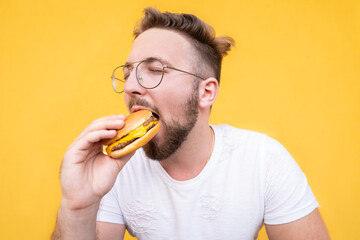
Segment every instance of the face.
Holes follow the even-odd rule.
[[[171,156],[183,143],[194,126],[197,120],[199,110],[198,97],[198,82],[199,80],[190,75],[169,69],[165,69],[164,77],[161,83],[157,88],[151,89],[144,89],[137,81],[135,75],[135,71],[132,71],[125,85],[124,92],[125,101],[130,111],[130,113],[141,109],[148,109],[160,116],[161,130],[144,148],[147,156],[153,159],[162,160]],[[189,56],[192,56],[192,47],[189,41],[180,34],[172,31],[160,29],[150,29],[141,34],[134,42],[127,61],[129,63],[140,61],[149,58],[156,58],[167,62],[163,64],[191,72],[192,60]]]

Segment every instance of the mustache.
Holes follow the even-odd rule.
[[[149,109],[155,113],[159,115],[161,115],[161,113],[160,113],[158,108],[155,105],[151,104],[147,101],[143,99],[139,98],[132,98],[129,103],[129,109],[130,109],[135,105],[137,105],[145,107]]]

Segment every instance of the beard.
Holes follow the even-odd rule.
[[[143,148],[144,151],[147,157],[151,159],[160,161],[168,158],[178,150],[182,144],[187,138],[190,132],[196,124],[198,117],[199,111],[198,106],[199,108],[199,95],[198,90],[199,84],[194,82],[194,86],[191,94],[189,98],[182,106],[183,112],[179,114],[183,116],[186,120],[185,124],[173,119],[172,118],[171,122],[167,122],[163,121],[161,127],[164,132],[164,140],[162,144],[153,139],[148,142]],[[155,107],[150,105],[142,100],[137,100],[135,99],[131,101],[130,106],[136,103],[154,109],[158,109]]]

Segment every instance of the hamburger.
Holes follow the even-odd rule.
[[[106,147],[106,151],[107,155],[113,158],[119,158],[132,152],[143,146],[153,138],[157,134],[160,129],[160,126],[158,117],[150,111],[146,110],[140,110],[129,115],[125,121],[125,124],[123,128],[117,131],[117,135],[113,138],[102,141]]]

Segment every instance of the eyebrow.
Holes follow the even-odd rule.
[[[165,66],[171,66],[171,64],[166,60],[160,57],[148,57],[144,59],[139,61],[131,62],[126,61],[124,65],[127,66],[131,65],[135,63],[138,63],[142,61],[149,60],[158,60],[162,62]]]

